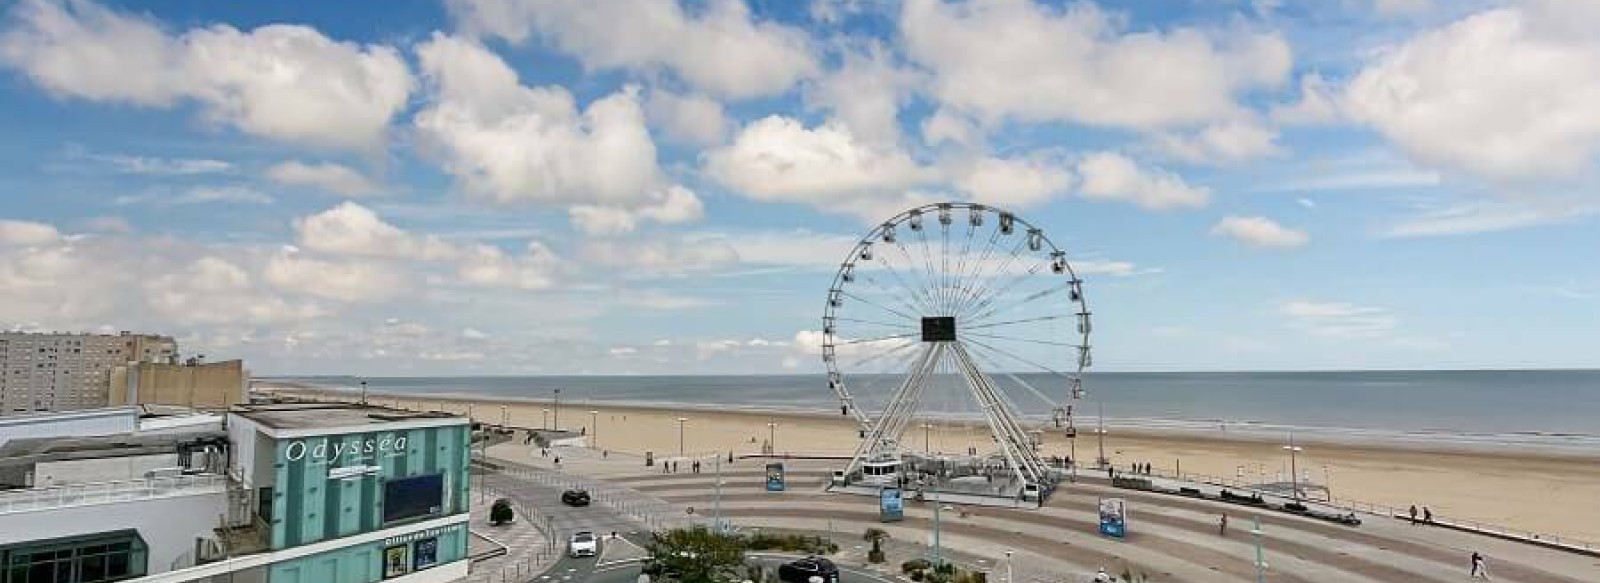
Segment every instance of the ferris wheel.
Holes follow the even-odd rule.
[[[980,204],[949,202],[910,208],[875,227],[856,243],[834,277],[824,309],[821,352],[829,386],[841,404],[841,413],[855,417],[862,441],[844,474],[853,475],[875,462],[889,463],[913,448],[904,438],[916,419],[938,413],[929,410],[933,404],[965,401],[965,412],[981,414],[997,452],[1021,482],[1037,486],[1048,481],[1048,471],[1038,455],[1038,440],[1027,428],[1028,423],[1072,431],[1070,401],[1083,398],[1082,373],[1093,364],[1090,346],[1091,320],[1080,279],[1063,252],[1039,228],[1010,212]]]

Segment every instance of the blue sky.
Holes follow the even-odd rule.
[[[1593,367],[1600,316],[1596,179],[1600,164],[1600,11],[1580,0],[1437,2],[1406,0],[1066,3],[1025,0],[704,0],[429,0],[368,4],[20,1],[0,10],[0,328],[59,330],[141,329],[178,336],[186,353],[245,358],[255,372],[281,374],[595,374],[819,372],[815,338],[830,280],[855,239],[902,208],[944,199],[1010,208],[1046,230],[1083,275],[1095,315],[1096,370],[1190,370]]]

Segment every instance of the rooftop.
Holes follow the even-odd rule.
[[[407,421],[449,419],[460,419],[463,424],[467,422],[466,418],[458,415],[436,412],[417,412],[372,405],[340,403],[283,403],[276,404],[241,405],[233,408],[231,412],[269,428],[284,430],[309,429],[377,425]]]

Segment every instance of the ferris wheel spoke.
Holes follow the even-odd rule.
[[[966,335],[993,339],[998,340],[1005,340],[1030,343],[1042,345],[1074,347],[1081,345],[1069,342],[1034,339],[973,332],[965,332]]]
[[[1052,399],[1041,390],[1028,383],[1012,372],[1004,372],[1003,374],[1013,382],[1020,386],[1044,403],[1052,407],[1058,406],[1058,403]],[[998,363],[986,355],[979,353],[973,353],[975,357],[992,366],[997,370],[1001,368]]]
[[[951,282],[948,289],[951,293],[952,313],[955,300],[961,297],[961,291],[966,287],[965,270],[966,264],[977,227],[969,218],[966,236],[964,240],[955,270],[951,276]]]
[[[851,364],[851,368],[857,368],[866,366],[866,365],[900,353],[913,346],[920,343],[916,341],[907,341],[883,352],[870,355]]]
[[[841,290],[838,293],[845,296],[882,310],[913,321],[921,321],[918,317],[911,316],[900,311],[892,309],[847,291]]]
[[[899,272],[889,260],[889,254],[879,254],[879,262],[895,280],[911,297],[919,308],[913,312],[920,313],[926,313],[930,311],[931,301],[921,288],[911,285]],[[902,255],[906,257],[908,265],[911,263],[903,245],[896,240],[896,244]]]
[[[921,269],[912,258],[909,250],[902,241],[897,240],[896,244],[901,255],[906,260],[908,275],[917,285],[903,283],[912,293],[923,299],[926,307],[924,314],[932,313],[934,300],[928,289],[922,285],[920,276],[914,275]]]
[[[994,278],[1001,277],[1010,266],[1020,255],[1021,250],[1026,246],[1027,242],[1025,238],[1020,240],[1010,251],[1006,257],[1002,260],[991,274],[985,276],[982,268],[979,269],[975,277],[975,285],[974,292],[967,295],[958,307],[958,311],[966,311],[988,288],[985,282]]]
[[[878,342],[897,339],[907,338],[918,335],[920,332],[909,332],[901,334],[887,335],[872,338],[854,339],[835,343],[836,346],[842,346]]]
[[[965,324],[961,326],[962,330],[982,329],[1044,321],[1073,318],[1074,314],[1057,314],[1044,316],[1018,319],[1005,321],[984,323],[975,325],[969,324]]]
[[[925,233],[926,225],[915,230],[918,236],[923,253],[922,254],[927,274],[927,284],[929,287],[929,296],[935,299],[933,306],[936,314],[939,307],[937,299],[938,297],[938,279],[933,267],[930,247]]]
[[[994,226],[980,256],[972,264],[972,270],[970,274],[963,268],[959,274],[961,281],[957,290],[957,312],[960,312],[960,304],[964,303],[966,299],[981,283],[979,276],[983,268],[995,250],[1000,247],[997,243],[1001,234],[1000,227],[997,220]]]
[[[1031,302],[1071,289],[1071,283],[1055,286],[1031,294],[1014,303],[991,308],[969,319],[973,323],[981,323],[989,318],[999,314],[1007,313]]]
[[[869,274],[864,273],[859,276],[868,281],[888,296],[896,298],[901,306],[905,306],[909,312],[918,313],[918,307],[906,299],[906,294],[898,294],[880,282]]]
[[[965,346],[969,345],[984,348],[994,354],[1007,357],[1008,359],[1034,367],[1051,374],[1062,376],[1070,376],[1065,373],[1056,370],[1026,358],[1018,356],[1008,351],[1002,350],[984,342],[969,338],[959,342]]]
[[[874,325],[891,328],[908,329],[913,329],[916,325],[909,323],[903,323],[899,324],[869,320],[844,317],[835,317],[834,319],[840,321]]]
[[[1003,287],[990,288],[984,287],[979,295],[975,295],[972,301],[966,304],[965,312],[978,312],[988,308],[1012,289],[1028,281],[1041,269],[1050,262],[1046,260],[1035,265],[1021,275],[1015,277]],[[979,317],[972,317],[973,320],[982,319]],[[982,316],[990,315],[985,312]]]
[[[950,257],[949,244],[950,226],[941,215],[941,247],[939,288],[941,301],[940,314],[948,313],[950,300],[950,266],[949,261]]]

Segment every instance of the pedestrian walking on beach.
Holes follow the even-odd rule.
[[[1414,525],[1418,523],[1418,510],[1417,506],[1413,504],[1409,507],[1410,522]]]
[[[1225,537],[1226,537],[1227,533],[1228,521],[1228,516],[1224,513],[1220,516],[1219,527],[1219,535]]]
[[[1428,507],[1424,506],[1422,510],[1423,512],[1423,522],[1426,524],[1433,524],[1433,516],[1430,509]]]
[[[1484,558],[1479,553],[1475,552],[1471,555],[1470,576],[1473,579],[1477,579],[1490,580]]]

